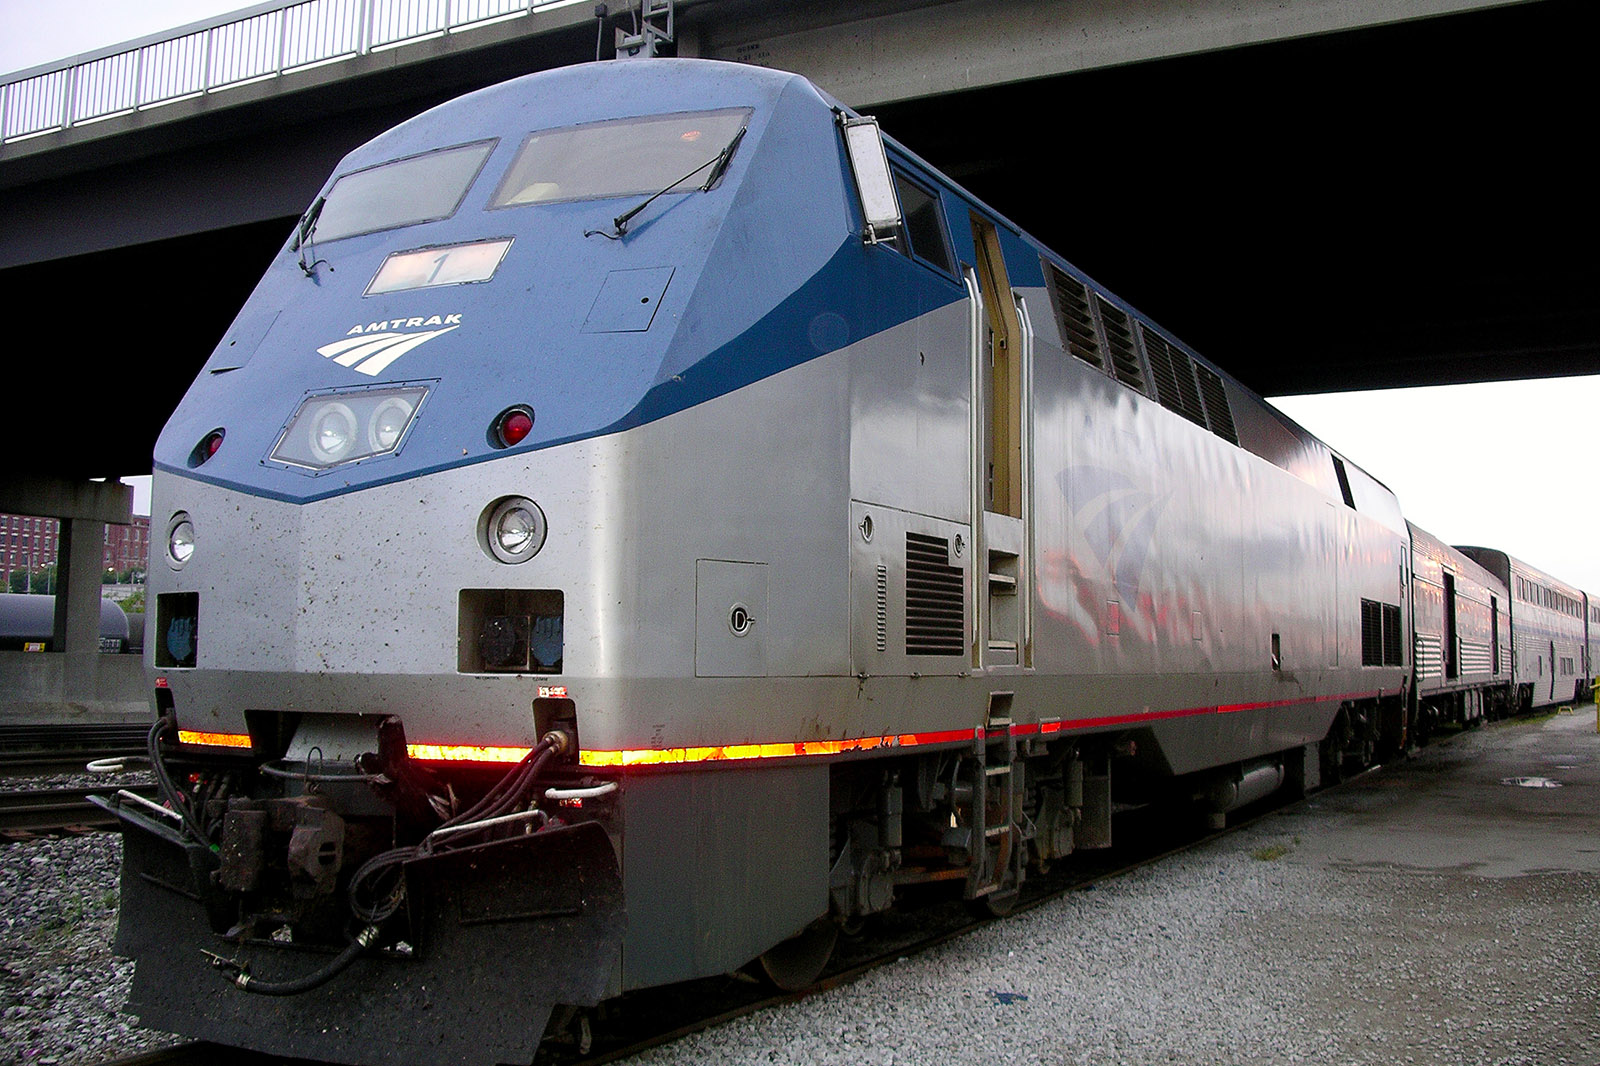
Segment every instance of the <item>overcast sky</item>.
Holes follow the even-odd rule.
[[[1393,489],[1410,519],[1450,543],[1473,543],[1502,548],[1534,565],[1600,595],[1600,554],[1595,548],[1600,492],[1595,460],[1600,451],[1600,377],[1591,377],[1275,399],[1288,414]],[[0,72],[19,70],[249,6],[223,0],[0,0]],[[147,493],[140,492],[135,505],[147,510]],[[1138,292],[1121,294],[1140,304]]]

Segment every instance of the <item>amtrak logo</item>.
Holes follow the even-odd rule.
[[[460,327],[462,314],[450,314],[381,321],[352,327],[345,339],[317,348],[318,353],[342,366],[350,367],[365,375],[376,376],[402,356],[430,340]],[[442,327],[420,332],[394,332],[428,326]]]

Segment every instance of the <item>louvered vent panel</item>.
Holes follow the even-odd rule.
[[[1238,435],[1231,413],[1231,409],[1222,380],[1218,374],[1197,362],[1194,367],[1209,425],[1213,432],[1233,444],[1238,444]]]
[[[1186,352],[1173,346],[1165,338],[1140,324],[1140,331],[1156,387],[1158,399],[1162,404],[1203,427],[1205,420],[1192,370],[1192,363]]]
[[[1414,652],[1417,676],[1421,680],[1429,680],[1443,677],[1443,652],[1440,638],[1421,634],[1417,634],[1414,639]]]
[[[1100,369],[1105,368],[1085,285],[1050,264],[1052,291],[1055,298],[1055,311],[1063,342],[1068,352],[1075,357]]]
[[[1402,665],[1403,661],[1401,612],[1397,605],[1383,604],[1382,612],[1383,665],[1397,666]]]
[[[1096,294],[1095,300],[1104,330],[1114,373],[1119,381],[1141,392],[1145,389],[1144,375],[1127,316]]]
[[[1493,660],[1491,648],[1488,644],[1463,640],[1461,646],[1461,665],[1464,673],[1491,673],[1493,669]]]
[[[1140,328],[1150,369],[1156,388],[1157,398],[1164,406],[1175,410],[1179,407],[1176,384],[1171,363],[1171,351],[1165,339],[1141,326]]]
[[[944,538],[908,531],[906,538],[906,653],[913,655],[960,655],[965,653],[964,576],[962,569],[948,564],[948,541]]]
[[[1192,422],[1205,429],[1206,420],[1194,374],[1194,364],[1188,353],[1174,346],[1171,350],[1173,372],[1177,381],[1180,406],[1176,409]]]
[[[876,568],[875,606],[876,639],[875,644],[877,651],[884,651],[887,647],[888,625],[888,568],[879,564]]]
[[[1382,605],[1374,601],[1361,599],[1361,618],[1362,666],[1381,666],[1383,657],[1383,634]]]

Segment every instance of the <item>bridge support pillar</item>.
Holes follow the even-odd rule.
[[[106,522],[85,518],[66,517],[61,520],[57,560],[58,588],[55,605],[53,647],[60,648],[64,655],[64,698],[70,702],[93,700],[98,686],[100,653],[99,646],[102,559]]]
[[[57,586],[50,653],[0,651],[0,720],[43,722],[89,718],[117,720],[147,713],[141,656],[101,654],[99,646],[103,549],[107,524],[128,524],[132,517],[132,489],[120,483],[23,476],[0,477],[0,511],[58,519],[61,525],[57,543]]]

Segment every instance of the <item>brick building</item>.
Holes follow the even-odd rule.
[[[53,518],[7,514],[0,514],[0,571],[4,576],[0,591],[9,588],[12,572],[40,571],[57,561],[59,521]],[[134,516],[131,525],[107,525],[102,565],[106,569],[121,572],[132,568],[142,572],[148,560],[150,520],[148,516]]]

